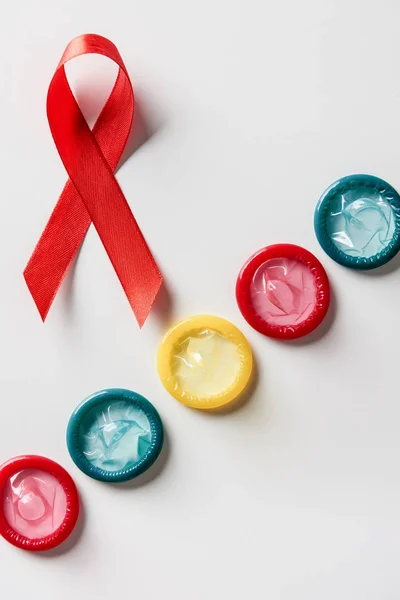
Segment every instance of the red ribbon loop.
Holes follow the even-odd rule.
[[[37,245],[24,271],[24,277],[42,318],[44,320],[64,277],[78,250],[92,221],[111,261],[140,326],[144,323],[162,283],[162,277],[138,225],[114,176],[115,171],[127,141],[133,119],[134,101],[133,90],[126,68],[115,45],[105,38],[94,34],[85,34],[74,39],[68,44],[50,84],[47,99],[47,114],[50,127],[57,149],[68,174],[69,178]],[[68,84],[64,67],[65,63],[75,57],[90,53],[101,54],[114,61],[119,67],[118,75],[113,89],[92,130],[88,126]]]

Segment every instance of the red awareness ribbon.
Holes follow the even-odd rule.
[[[69,178],[32,255],[24,271],[24,277],[41,316],[44,321],[65,275],[83,241],[89,226],[93,222],[133,310],[140,327],[144,324],[162,283],[162,276],[140,229],[114,176],[118,164],[130,133],[134,109],[133,89],[125,66],[115,45],[104,37],[93,34],[86,34],[73,39],[66,48],[50,84],[47,99],[47,116],[54,141]],[[66,62],[78,56],[90,53],[99,54],[111,59],[118,65],[119,69],[115,85],[92,130],[89,127],[69,86],[64,67]]]

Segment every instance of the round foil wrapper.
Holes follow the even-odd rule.
[[[72,459],[81,471],[96,480],[115,483],[130,480],[145,472],[154,462],[160,454],[164,439],[164,433],[162,421],[155,407],[147,400],[135,392],[123,389],[107,389],[96,393],[87,398],[76,408],[69,421],[67,432],[67,446]]]
[[[40,551],[49,550],[61,544],[71,533],[76,523],[79,512],[79,499],[76,487],[71,477],[60,465],[49,459],[39,456],[27,455],[13,458],[0,466],[0,533],[7,541],[16,546],[31,551]]]
[[[160,378],[167,391],[177,400],[190,407],[200,409],[215,409],[231,402],[238,398],[248,384],[252,372],[253,360],[250,345],[242,333],[230,322],[218,317],[209,315],[199,315],[187,319],[177,324],[168,331],[159,347],[157,364]]]
[[[400,197],[393,187],[384,181],[371,175],[351,175],[334,182],[323,194],[316,208],[314,221],[317,238],[322,247],[331,258],[344,266],[356,269],[371,269],[381,266],[393,258],[400,249]]]
[[[322,265],[310,252],[298,246],[289,244],[277,244],[261,249],[246,262],[239,274],[236,286],[236,295],[239,308],[247,321],[254,329],[270,337],[285,339],[294,339],[309,334],[320,324],[327,312],[330,300],[330,288],[328,278]]]

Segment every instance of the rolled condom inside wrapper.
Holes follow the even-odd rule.
[[[309,334],[321,323],[327,312],[330,301],[330,285],[325,270],[317,258],[304,248],[290,244],[277,244],[263,248],[250,257],[241,270],[237,279],[236,294],[238,305],[244,317],[253,328],[269,337],[284,339],[294,339]]]
[[[214,409],[234,401],[241,395],[250,380],[253,364],[251,348],[245,337],[232,323],[221,318],[209,315],[199,315],[180,322],[168,331],[159,348],[158,355],[158,371],[163,385],[173,397],[189,407],[200,409]]]

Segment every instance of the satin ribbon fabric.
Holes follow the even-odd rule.
[[[65,275],[83,241],[89,226],[93,222],[141,328],[145,321],[162,283],[162,277],[143,235],[114,176],[118,164],[130,133],[134,110],[134,98],[132,86],[125,66],[115,45],[105,38],[94,34],[85,34],[74,39],[68,44],[49,86],[47,101],[47,115],[53,138],[69,178],[33,253],[24,271],[24,277],[41,316],[44,321]],[[66,62],[78,56],[91,53],[100,54],[114,61],[119,67],[118,75],[113,89],[92,130],[88,126],[68,83],[64,66]]]

